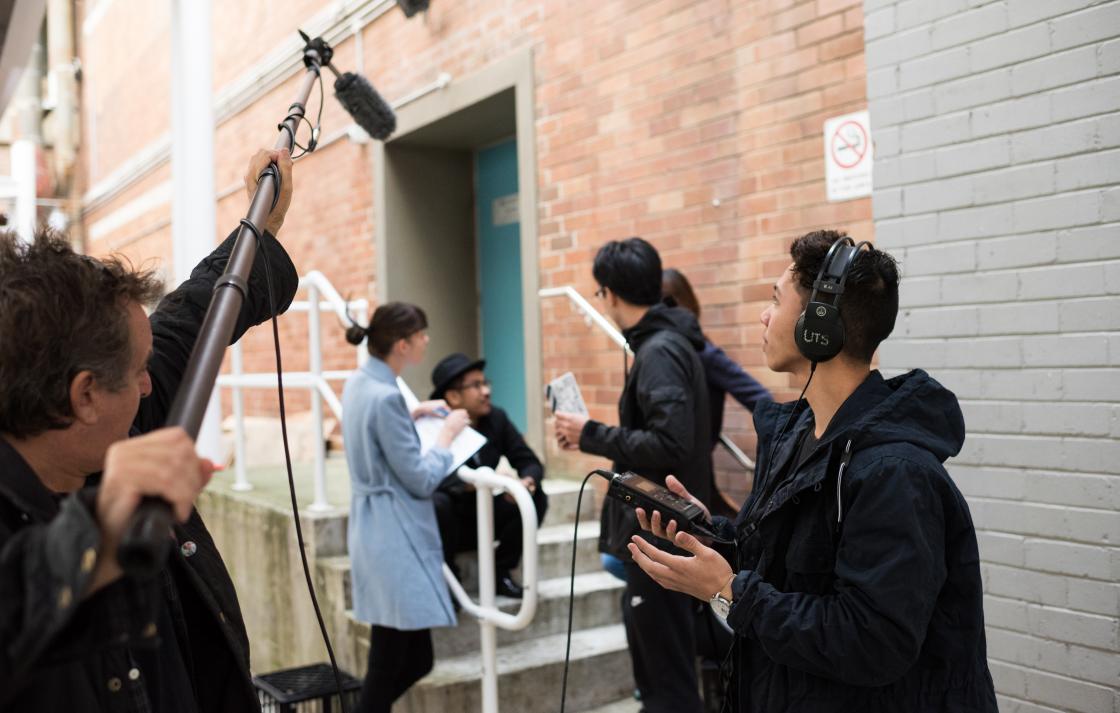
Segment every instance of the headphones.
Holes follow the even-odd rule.
[[[872,248],[870,241],[863,241],[857,244],[850,236],[844,236],[833,243],[824,260],[813,284],[813,289],[805,309],[798,319],[794,335],[797,348],[804,357],[814,363],[827,361],[835,357],[842,351],[844,344],[844,330],[839,308],[840,299],[843,294],[848,274],[863,245]],[[831,303],[818,299],[818,293],[832,296]]]

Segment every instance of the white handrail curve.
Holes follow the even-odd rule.
[[[503,629],[514,630],[522,629],[529,625],[536,611],[538,594],[536,537],[538,528],[536,510],[530,492],[517,478],[499,474],[489,467],[475,469],[462,465],[456,473],[461,479],[479,489],[484,486],[492,494],[507,492],[513,496],[517,505],[523,522],[522,533],[522,584],[524,592],[518,612],[513,614],[481,606],[472,600],[448,566],[444,563],[444,576],[462,609],[478,619],[492,622]],[[480,581],[495,574],[479,572]]]
[[[555,288],[544,288],[539,291],[539,297],[544,298],[565,296],[593,323],[619,346],[632,355],[633,353],[621,332],[613,325],[597,310],[571,285]]]

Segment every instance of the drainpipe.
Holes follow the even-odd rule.
[[[81,225],[80,216],[77,210],[79,198],[76,194],[74,177],[79,139],[78,130],[78,103],[76,70],[78,65],[74,49],[73,0],[48,0],[47,13],[47,60],[49,93],[54,100],[51,116],[50,136],[53,158],[52,166],[57,194],[65,200],[65,213],[68,224],[72,232]],[[71,232],[71,238],[77,243],[79,236]]]
[[[11,152],[12,175],[17,184],[15,215],[15,230],[23,240],[30,242],[33,236],[37,219],[36,201],[37,197],[36,183],[37,179],[36,162],[42,142],[41,125],[42,112],[41,95],[43,48],[40,30],[40,40],[33,46],[30,59],[21,79],[16,101],[19,120],[19,139],[13,142]]]
[[[172,215],[173,265],[177,283],[186,280],[194,266],[212,250],[216,242],[216,213],[214,169],[214,143],[215,123],[213,105],[211,0],[170,0],[172,60],[171,66],[172,132],[171,168],[173,192]],[[222,461],[219,400],[212,395],[196,440],[198,453],[218,463]]]

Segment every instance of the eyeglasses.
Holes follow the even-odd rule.
[[[491,387],[491,382],[487,379],[479,380],[464,384],[453,390],[462,391],[473,389],[479,389]]]
[[[601,287],[593,293],[596,298],[605,298],[607,288],[605,286],[601,286]]]

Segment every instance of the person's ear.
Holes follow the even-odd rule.
[[[97,381],[93,373],[88,370],[82,370],[71,381],[69,391],[71,410],[76,420],[90,426],[98,421],[98,404],[99,398]]]
[[[444,393],[444,399],[452,410],[460,408],[462,405],[462,396],[460,392],[450,389]]]

